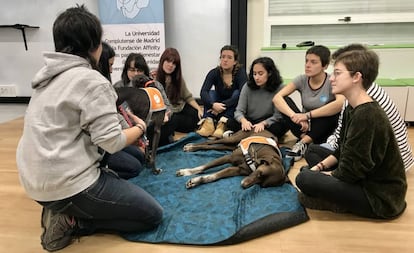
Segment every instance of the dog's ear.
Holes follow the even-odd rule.
[[[264,165],[258,168],[262,171],[263,182],[260,185],[263,187],[279,186],[286,182],[286,173],[279,157],[279,160],[278,157],[273,157],[270,162],[271,163],[267,162],[263,164]]]

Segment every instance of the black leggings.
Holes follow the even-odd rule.
[[[310,137],[311,137],[314,143],[318,144],[326,142],[326,140],[333,132],[337,126],[338,121],[340,113],[339,113],[332,116],[316,118],[311,118],[311,130],[305,133]],[[302,125],[294,123],[287,115],[282,114],[286,123],[288,127],[294,135],[299,139],[303,133],[300,129]],[[290,97],[285,97],[285,100],[291,109],[297,113],[302,113]]]
[[[381,218],[374,214],[364,191],[360,185],[356,184],[350,184],[342,181],[332,176],[330,176],[320,172],[312,171],[308,169],[304,169],[296,176],[296,185],[303,193],[311,197],[318,198],[334,203],[350,212],[363,217],[374,218]]]
[[[173,140],[175,125],[175,123],[170,120],[169,121],[162,125],[161,127],[161,131],[159,143],[159,146],[163,146],[171,143]],[[152,142],[152,141],[154,133],[154,126],[152,125],[147,128],[147,132],[146,134],[150,142],[151,144]]]
[[[305,153],[304,157],[308,165],[311,167],[315,166],[317,164],[323,160],[330,155],[334,153],[334,151],[324,147],[318,144],[310,144],[308,147],[308,148]],[[335,169],[336,167],[336,166],[332,168],[330,169]]]
[[[174,131],[182,132],[183,133],[187,133],[195,131],[197,128],[197,124],[199,121],[198,115],[198,111],[190,105],[187,102],[181,112],[175,113],[173,113],[171,120],[173,123],[175,127]]]

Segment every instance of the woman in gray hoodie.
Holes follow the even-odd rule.
[[[53,25],[53,35],[56,52],[44,52],[45,66],[36,74],[32,82],[33,92],[25,117],[24,130],[17,149],[16,159],[21,182],[28,195],[43,206],[41,222],[43,230],[41,241],[43,248],[49,251],[59,250],[70,244],[74,236],[90,234],[99,231],[133,232],[149,230],[157,226],[162,220],[163,209],[156,200],[141,188],[99,167],[101,158],[100,148],[112,154],[135,142],[146,130],[145,122],[134,115],[130,114],[136,125],[130,128],[122,130],[118,118],[115,104],[117,96],[109,81],[96,70],[101,51],[102,28],[99,20],[82,5],[68,9],[58,16]]]

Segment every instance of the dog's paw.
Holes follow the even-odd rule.
[[[193,143],[189,143],[183,146],[183,151],[188,152],[190,152],[194,150],[194,145]]]
[[[186,188],[189,189],[193,188],[201,184],[202,182],[202,177],[197,177],[189,179],[186,183]]]
[[[199,167],[189,168],[184,168],[176,171],[176,176],[188,176],[201,173],[206,168],[203,166],[197,166]]]
[[[184,176],[183,169],[181,169],[179,170],[176,171],[176,176]]]
[[[153,168],[152,172],[154,175],[158,175],[162,173],[163,170],[159,168]]]
[[[176,171],[176,176],[188,176],[193,174],[189,168],[184,168],[186,169],[181,169]]]

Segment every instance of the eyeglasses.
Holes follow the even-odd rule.
[[[356,73],[356,71],[340,70],[334,70],[331,75],[336,78],[338,76],[344,72],[349,72],[351,76],[352,75],[355,73]]]
[[[143,74],[144,71],[140,69],[136,68],[129,67],[128,70],[130,72],[142,72]]]

